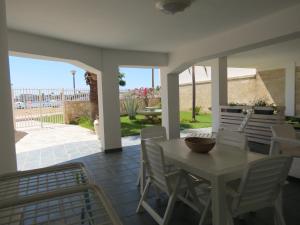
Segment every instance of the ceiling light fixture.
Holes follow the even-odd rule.
[[[194,0],[158,0],[156,4],[156,8],[157,8],[163,12],[167,14],[174,14],[178,12],[184,11],[185,9],[191,5]]]

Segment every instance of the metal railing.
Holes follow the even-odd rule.
[[[14,118],[15,128],[34,127],[47,127],[65,123],[64,122],[64,101],[89,101],[89,90],[83,90],[55,89],[31,89],[25,88],[23,89],[13,89],[12,94],[13,103],[14,111]]]

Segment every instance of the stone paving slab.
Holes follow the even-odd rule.
[[[21,130],[28,134],[18,142],[16,144],[18,170],[27,170],[45,167],[88,156],[97,153],[102,152],[101,143],[97,138],[94,132],[78,126],[72,125],[59,125],[51,128],[27,129]],[[122,138],[122,147],[131,146],[140,144],[140,136],[131,136]],[[209,129],[198,129],[194,130],[187,130],[181,133],[182,138],[192,132],[209,132]]]

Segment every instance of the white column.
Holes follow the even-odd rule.
[[[119,149],[122,147],[121,144],[120,108],[119,93],[118,70],[118,65],[104,65],[100,75],[98,75],[98,90],[99,112],[100,139],[101,140],[102,148],[107,152],[111,150]]]
[[[16,158],[13,121],[12,102],[11,89],[9,69],[8,54],[7,31],[6,18],[5,5],[5,1],[0,1],[0,103],[1,107],[0,114],[0,174],[8,172],[12,172],[17,170]]]
[[[217,132],[219,127],[219,117],[220,105],[227,105],[228,101],[227,78],[227,57],[222,57],[215,60],[211,70],[212,74],[211,76],[212,82],[212,88],[211,86],[212,96],[211,100],[212,108],[212,114],[213,124],[212,128],[213,132]]]
[[[294,61],[293,63],[289,63],[285,68],[285,115],[288,116],[295,116],[295,91],[296,85],[295,87],[296,79],[296,65]]]
[[[169,139],[173,139],[181,137],[180,136],[180,129],[179,106],[179,75],[177,74],[164,74],[162,71],[161,76],[161,89],[162,111],[162,125],[166,128],[167,132],[167,136]]]

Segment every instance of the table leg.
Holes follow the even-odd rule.
[[[226,194],[226,190],[224,178],[223,176],[219,176],[214,179],[213,179],[211,184],[212,186],[212,190],[211,194],[212,200],[212,213],[213,225],[223,225],[228,224],[227,221],[227,213]]]

